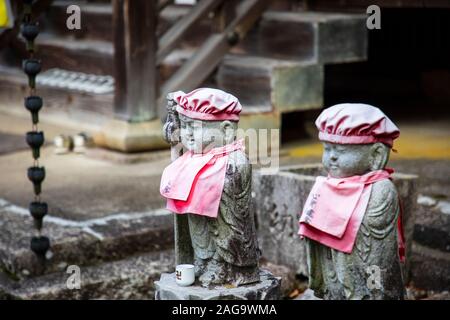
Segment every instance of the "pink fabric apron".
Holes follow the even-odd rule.
[[[180,214],[191,213],[211,217],[217,217],[219,206],[224,184],[229,153],[238,150],[244,150],[243,139],[222,147],[215,148],[204,154],[195,154],[189,150],[164,169],[161,180],[160,188],[160,192],[163,197],[167,198],[167,204],[166,208],[173,212]]]
[[[372,184],[381,180],[388,179],[393,171],[392,169],[374,171],[361,176],[354,176],[346,178],[317,177],[314,185],[307,199],[299,222],[300,226],[298,234],[303,237],[305,236],[322,244],[342,252],[351,253],[357,236],[358,231],[366,210],[371,192]],[[400,214],[398,221],[399,235],[399,251],[402,261],[404,256],[403,233]]]

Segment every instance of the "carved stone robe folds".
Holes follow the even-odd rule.
[[[191,239],[194,250],[194,260],[199,274],[205,272],[200,278],[201,282],[214,283],[232,283],[236,285],[240,285],[259,281],[257,239],[255,235],[255,221],[250,209],[251,197],[251,166],[243,150],[237,150],[230,154],[225,175],[225,180],[217,218],[213,218],[192,214],[188,215]]]
[[[404,299],[404,289],[398,252],[398,236],[397,221],[399,214],[399,205],[397,192],[394,185],[389,179],[373,183],[368,205],[358,232],[355,244],[351,253],[345,253],[330,248],[307,238],[308,263],[310,280],[310,287],[318,298],[333,299]]]

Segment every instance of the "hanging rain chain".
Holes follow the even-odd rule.
[[[32,21],[32,6],[33,0],[24,0],[24,13],[21,28],[21,33],[26,42],[26,49],[29,55],[28,59],[24,59],[22,64],[23,70],[28,76],[29,95],[25,97],[24,104],[26,109],[31,113],[32,125],[32,130],[26,133],[26,141],[32,150],[33,166],[28,168],[28,178],[33,184],[35,197],[29,206],[30,213],[33,218],[35,227],[37,230],[37,234],[31,238],[30,248],[35,253],[41,262],[45,262],[47,253],[50,246],[49,238],[41,235],[42,224],[44,216],[48,213],[48,206],[46,202],[41,201],[41,185],[45,177],[45,167],[39,167],[40,149],[44,142],[44,133],[38,130],[38,125],[39,121],[38,114],[43,105],[43,99],[36,94],[36,76],[41,70],[41,60],[34,58],[35,48],[34,41],[39,32],[39,28],[38,23]]]

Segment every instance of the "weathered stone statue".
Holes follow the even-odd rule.
[[[169,104],[169,114],[164,129],[166,138],[173,146],[173,162],[164,171],[161,182],[161,194],[167,198],[167,208],[176,214],[175,223],[177,263],[194,263],[196,274],[202,286],[221,285],[227,284],[237,286],[258,282],[259,277],[257,241],[254,218],[250,212],[251,190],[251,166],[245,153],[242,141],[236,141],[236,131],[241,105],[235,97],[220,90],[205,88],[201,88],[186,94],[180,91],[171,94]]]
[[[323,165],[329,177],[318,177],[305,204],[300,220],[299,234],[306,238],[309,274],[309,285],[317,297],[327,299],[404,299],[404,289],[400,263],[404,256],[403,236],[401,226],[400,207],[397,192],[389,176],[394,170],[385,168],[394,139],[399,136],[399,129],[377,108],[364,104],[339,104],[324,110],[315,122],[319,132],[319,139],[324,143]]]

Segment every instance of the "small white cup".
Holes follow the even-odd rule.
[[[190,264],[182,264],[176,266],[175,276],[176,278],[176,283],[181,286],[188,286],[192,285],[195,281],[195,270],[194,265]]]

